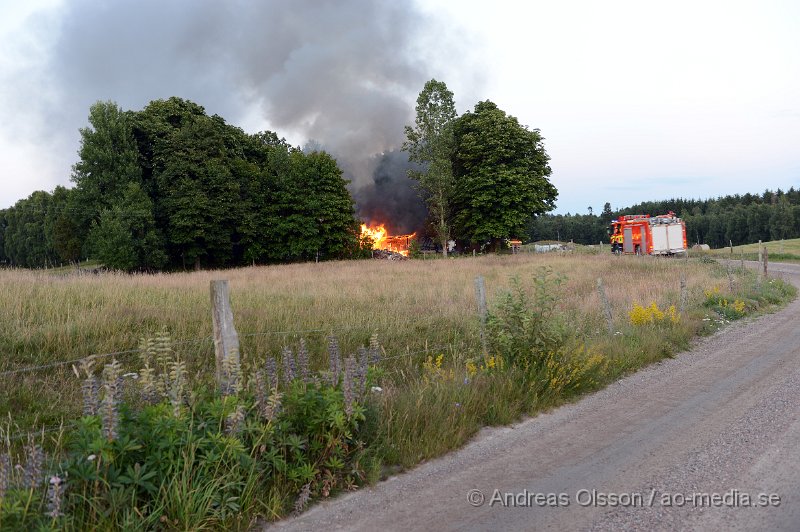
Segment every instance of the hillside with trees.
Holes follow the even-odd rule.
[[[645,202],[615,211],[606,203],[602,213],[598,216],[590,211],[586,214],[546,215],[537,217],[528,227],[528,239],[532,241],[549,240],[573,241],[582,244],[596,244],[601,241],[608,242],[607,228],[612,219],[620,215],[631,214],[662,214],[672,210],[685,220],[689,243],[707,244],[713,248],[751,243],[800,237],[800,191],[792,187],[787,192],[767,190],[761,194],[732,195],[705,200],[687,199],[675,199]]]

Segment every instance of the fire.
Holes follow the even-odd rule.
[[[363,224],[361,226],[361,234],[362,238],[367,237],[371,238],[373,242],[373,249],[378,250],[386,250],[408,256],[409,252],[409,247],[411,240],[415,237],[416,233],[405,235],[390,236],[388,232],[383,224],[370,226]]]
[[[361,234],[362,238],[368,237],[372,239],[373,243],[373,249],[385,249],[384,247],[387,235],[387,232],[383,224],[369,228],[366,224],[361,224]]]

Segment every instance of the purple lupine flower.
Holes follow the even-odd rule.
[[[348,417],[352,415],[355,401],[355,386],[358,384],[355,382],[357,367],[357,363],[355,357],[352,355],[346,358],[342,385],[344,398],[345,411]]]
[[[369,346],[369,361],[370,365],[377,365],[381,360],[381,349],[380,345],[378,341],[378,337],[377,332],[370,337]]]
[[[297,354],[297,364],[300,377],[303,382],[306,383],[310,382],[309,357],[308,351],[304,340],[301,337]]]
[[[334,387],[338,385],[342,367],[341,359],[338,341],[335,336],[330,336],[328,344],[329,366],[330,370],[329,381],[330,385]]]
[[[277,362],[274,357],[266,357],[265,368],[268,388],[271,389],[278,387],[278,375]]]
[[[43,450],[31,441],[25,446],[26,462],[23,472],[23,485],[25,489],[32,489],[37,487],[43,479],[43,474],[42,469],[45,459]]]
[[[282,354],[283,372],[283,377],[284,383],[288,386],[295,378],[295,363],[293,355],[291,349],[287,346],[283,348]]]
[[[0,456],[0,503],[5,498],[5,494],[11,483],[12,467],[10,456],[3,452]]]
[[[62,508],[63,490],[63,479],[56,475],[50,477],[47,494],[47,511],[46,515],[54,519],[55,519],[64,515],[61,509]]]
[[[358,348],[358,364],[356,370],[356,384],[357,382],[356,393],[357,397],[362,398],[366,390],[366,384],[370,357],[367,349],[362,347]]]

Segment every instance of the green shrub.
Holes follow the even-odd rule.
[[[734,294],[722,293],[718,287],[704,290],[705,299],[703,305],[720,315],[723,319],[734,320],[741,318],[767,305],[780,305],[796,296],[797,290],[794,286],[780,279],[773,278],[766,281],[760,281],[752,272],[741,272],[744,285]]]
[[[522,284],[518,278],[511,278],[511,289],[499,295],[495,309],[490,312],[487,321],[488,341],[491,352],[502,356],[508,365],[534,369],[543,367],[548,353],[556,351],[562,348],[568,336],[564,327],[555,312],[555,305],[558,295],[558,289],[565,278],[558,276],[553,276],[551,268],[539,268],[533,278],[532,287],[528,288]]]
[[[0,455],[0,524],[3,528],[46,527],[111,530],[122,529],[248,529],[257,515],[273,520],[304,508],[310,500],[365,483],[365,454],[370,439],[363,439],[367,412],[364,403],[370,363],[378,353],[377,345],[340,363],[337,344],[332,340],[332,370],[321,378],[309,374],[305,347],[302,343],[296,361],[290,349],[283,350],[282,384],[278,383],[277,363],[272,359],[245,384],[237,367],[225,367],[229,385],[222,394],[202,388],[188,395],[182,363],[171,349],[168,336],[141,343],[144,367],[137,375],[137,386],[125,392],[118,362],[106,365],[100,382],[89,364],[84,364],[84,415],[68,435],[53,469],[66,483],[57,497],[58,516],[45,515],[56,497],[44,489],[41,471],[34,486],[14,477],[8,490],[6,459]],[[369,428],[374,435],[374,420]]]
[[[534,276],[532,286],[527,288],[517,279],[512,279],[511,290],[500,295],[495,309],[488,318],[489,343],[493,352],[498,354],[506,361],[499,368],[516,368],[523,371],[516,376],[525,375],[520,382],[542,404],[557,404],[565,399],[596,388],[603,382],[608,361],[603,354],[589,348],[584,343],[570,334],[556,308],[563,277],[553,275],[549,268],[540,268]]]

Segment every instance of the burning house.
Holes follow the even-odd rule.
[[[401,235],[390,235],[383,224],[371,226],[362,223],[361,228],[361,234],[362,238],[370,238],[373,243],[373,250],[384,252],[377,254],[377,258],[393,258],[393,255],[398,255],[403,257],[407,257],[409,253],[409,248],[411,243],[415,237],[416,233]]]

